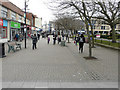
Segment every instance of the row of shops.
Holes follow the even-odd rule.
[[[12,41],[13,41],[16,34],[23,34],[24,37],[24,29],[25,25],[22,23],[11,21],[6,20],[2,19],[0,19],[0,39],[6,39]],[[40,31],[40,29],[33,27],[32,27],[29,25],[27,25],[27,33],[28,35],[33,34]]]

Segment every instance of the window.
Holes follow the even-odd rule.
[[[30,21],[28,19],[27,22],[28,26],[30,23]]]
[[[92,20],[92,24],[96,24],[96,20]]]
[[[105,30],[105,26],[101,26],[101,29],[104,30]]]
[[[20,23],[22,20],[22,16],[19,15],[18,20]]]
[[[116,30],[116,26],[115,24],[115,28]]]
[[[1,9],[1,17],[6,18],[7,18],[7,9],[3,7]]]
[[[93,27],[92,25],[93,29],[97,29],[96,28],[95,24]]]
[[[16,20],[16,13],[12,12],[11,14],[11,18],[14,20]]]
[[[102,21],[102,24],[105,24],[105,21]]]
[[[120,30],[120,25],[118,25],[118,29]]]
[[[33,16],[32,18],[32,27],[33,25]]]

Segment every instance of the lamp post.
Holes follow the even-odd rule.
[[[24,31],[25,33],[25,49],[26,47],[26,37],[27,31],[26,18],[26,8],[28,7],[27,2],[30,0],[27,1],[25,0],[25,17],[24,15],[25,21]]]

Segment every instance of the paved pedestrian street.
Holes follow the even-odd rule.
[[[71,43],[66,43],[67,46],[63,47],[62,46],[57,44],[53,45],[51,40],[49,45],[47,44],[47,40],[41,38],[37,45],[37,49],[36,50],[32,50],[31,40],[27,40],[27,49],[24,49],[24,42],[23,45],[22,50],[18,51],[14,53],[12,52],[6,55],[8,56],[2,59],[2,87],[5,88],[118,88],[118,51],[101,47],[95,46],[97,47],[93,49],[93,56],[97,57],[99,59],[95,60],[86,60],[82,57],[88,56],[88,44],[85,44],[84,51],[84,53],[78,53],[78,48],[74,44],[72,40],[71,39]]]

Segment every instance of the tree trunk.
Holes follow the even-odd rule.
[[[112,31],[112,43],[116,43],[116,36],[115,29],[114,25],[111,27]]]
[[[91,29],[92,39],[92,48],[96,47],[94,45],[94,36],[93,29],[92,25],[90,25]]]
[[[89,30],[89,26],[87,22],[84,23],[86,23],[86,27],[88,36],[89,48],[89,57],[92,57],[92,51],[91,42]]]

